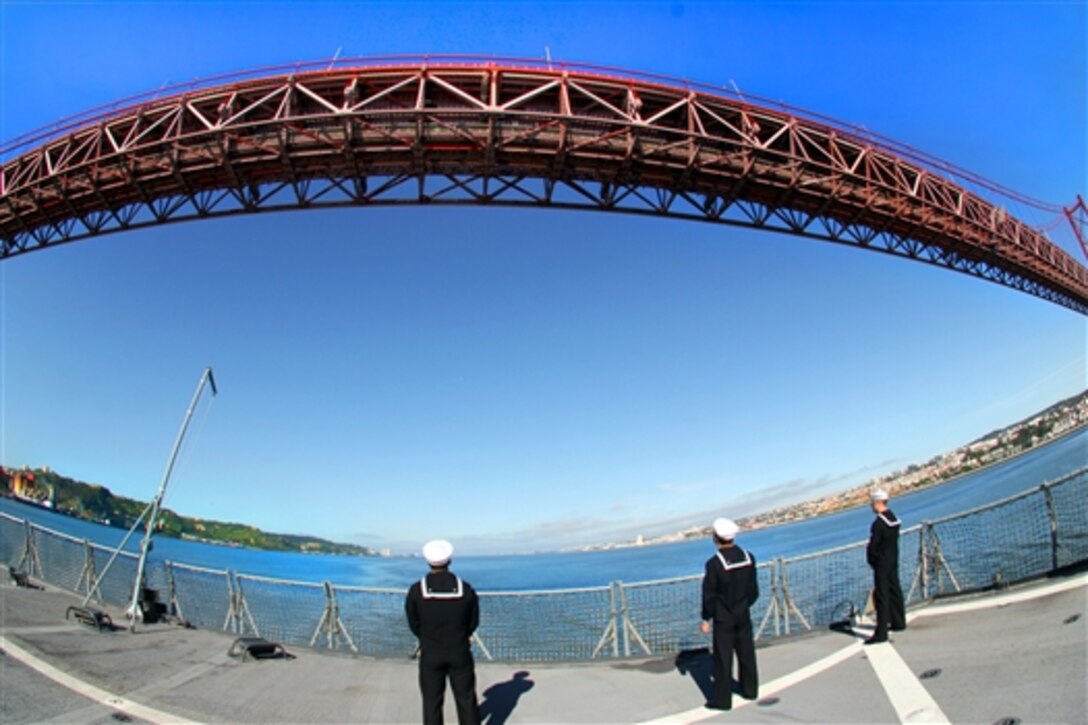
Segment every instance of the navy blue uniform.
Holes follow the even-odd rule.
[[[722,546],[716,555],[708,560],[702,588],[702,619],[713,621],[714,696],[709,706],[727,710],[731,708],[732,692],[732,661],[735,652],[738,665],[738,676],[742,697],[754,700],[758,695],[758,676],[750,608],[759,597],[755,556],[736,546]]]
[[[899,549],[898,545],[900,521],[890,509],[877,514],[872,524],[867,550],[867,560],[874,573],[874,605],[876,612],[876,626],[872,637],[873,641],[882,641],[887,639],[888,629],[898,631],[906,628],[904,601],[899,579]]]
[[[427,725],[442,725],[446,682],[448,678],[456,702],[459,724],[476,725],[480,723],[471,639],[479,623],[479,606],[477,594],[471,586],[448,571],[432,571],[409,589],[405,604],[409,627],[420,643],[419,681],[423,702],[423,722]]]

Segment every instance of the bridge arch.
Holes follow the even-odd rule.
[[[856,246],[933,264],[1003,284],[1088,315],[1088,270],[1039,232],[957,181],[982,181],[895,142],[803,112],[685,82],[611,69],[525,61],[451,58],[388,58],[260,70],[220,77],[100,108],[0,147],[0,259],[102,234],[179,221],[285,209],[404,204],[462,204],[576,208],[665,216],[770,230]],[[1025,198],[993,186],[1012,199]]]

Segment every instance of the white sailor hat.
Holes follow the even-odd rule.
[[[726,518],[719,518],[714,520],[712,527],[716,536],[721,539],[726,540],[733,540],[739,531],[738,525],[730,519]]]
[[[453,547],[451,543],[445,540],[437,539],[429,542],[424,545],[422,551],[425,560],[432,566],[443,566],[449,563],[451,559],[453,551]]]
[[[872,501],[886,501],[889,499],[889,495],[887,491],[882,489],[877,489],[870,492],[870,497]]]

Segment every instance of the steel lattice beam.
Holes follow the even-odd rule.
[[[0,259],[100,234],[191,219],[289,209],[419,203],[478,204],[593,209],[675,217],[760,228],[862,247],[933,264],[1006,285],[1088,315],[1088,270],[1039,232],[900,150],[816,120],[716,94],[641,78],[529,66],[421,62],[412,65],[346,67],[231,81],[115,109],[27,145],[0,167]]]

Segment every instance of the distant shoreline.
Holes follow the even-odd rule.
[[[1088,429],[1088,423],[1084,423],[1035,446],[1018,452],[1000,460],[985,464],[972,470],[956,474],[951,477],[916,486],[907,491],[896,494],[895,498],[902,498],[906,496],[955,482],[963,478],[979,473],[1015,460]],[[813,520],[847,511],[865,507],[863,502],[857,505],[845,506],[834,511],[824,512],[802,519],[771,524],[751,530],[761,530],[803,521]]]
[[[866,489],[876,485],[886,487],[897,499],[958,481],[964,478],[1016,460],[1088,430],[1088,389],[1056,403],[1030,417],[991,432],[969,443],[936,455],[922,464],[910,464],[906,469],[875,477],[861,484],[750,515],[737,517],[745,531],[753,532],[822,518],[865,507],[867,502]],[[284,541],[282,546],[263,546],[256,543],[224,538],[213,538],[189,531],[158,531],[179,540],[245,550],[364,557],[417,556],[413,554],[396,554],[351,544],[341,544],[316,537],[269,533],[252,526],[184,517],[165,509],[165,513],[181,521],[243,529],[251,537],[272,537]],[[664,546],[709,539],[709,526],[695,524],[684,530],[650,536],[639,536],[632,540],[518,552],[479,554],[483,556],[511,556],[547,553],[589,553],[626,549]],[[77,520],[123,530],[131,520],[121,508],[114,506],[120,516],[98,519],[69,510],[60,505],[60,496],[49,502],[21,495],[17,487],[8,488],[7,479],[21,471],[0,468],[0,495],[10,500]],[[57,494],[55,486],[66,485],[105,490],[106,495],[120,503],[144,506],[141,502],[114,495],[104,486],[74,481],[43,467],[33,473],[58,479],[50,486],[51,494]],[[944,478],[926,479],[943,469],[955,470],[971,464],[980,464]],[[986,459],[1008,450],[1016,451],[997,459]],[[808,511],[841,502],[838,508]],[[1021,447],[1036,438],[1046,438],[1037,444]],[[1053,430],[1069,425],[1058,433]],[[897,481],[906,481],[900,489]]]
[[[1088,429],[1088,421],[1059,434],[1039,444],[965,472],[958,473],[950,477],[915,486],[908,490],[896,494],[894,498],[900,498],[958,481],[964,478],[1016,460]],[[691,541],[711,538],[709,532],[665,541],[655,541],[655,536],[644,543],[628,542],[599,544],[560,550],[564,553],[608,551],[617,549],[640,548],[675,545]],[[864,507],[866,502],[861,501],[855,504],[801,518],[775,522],[760,526],[743,528],[749,532],[760,531],[807,521],[811,521]],[[839,495],[853,490],[867,487],[869,483],[835,492],[827,495]],[[823,497],[796,502],[795,507],[820,501]],[[661,536],[678,536],[674,533]],[[739,520],[751,517],[738,517]]]

